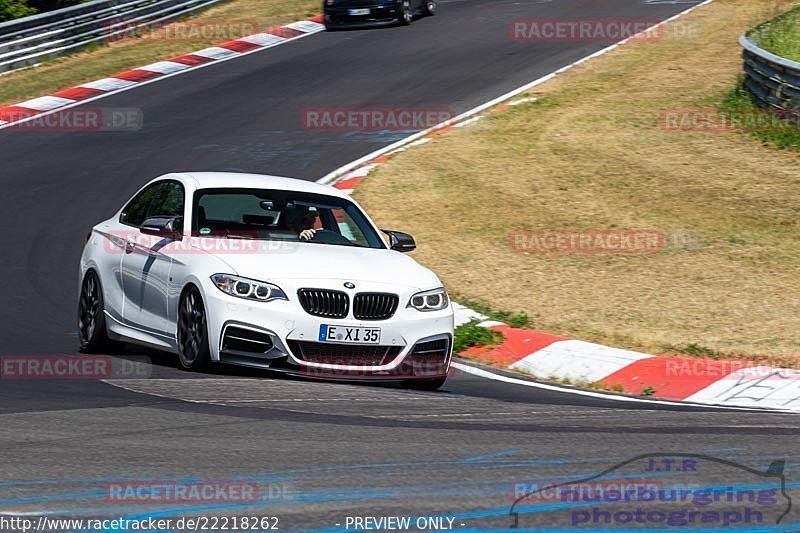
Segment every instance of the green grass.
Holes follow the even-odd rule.
[[[756,39],[760,47],[777,55],[796,61],[800,61],[800,6],[786,13],[755,28],[748,35]]]
[[[0,0],[0,22],[3,22],[31,15],[36,14],[36,10],[28,6],[27,5],[24,0]]]
[[[677,352],[686,355],[704,358],[713,358],[717,359],[725,357],[725,354],[702,345],[695,343],[690,343],[683,345],[672,348]]]
[[[558,383],[563,385],[572,386],[578,388],[594,390],[608,392],[625,393],[624,387],[619,384],[609,385],[602,381],[593,381],[593,382],[578,380],[572,380],[568,378],[561,378],[554,375],[548,377],[547,381]],[[515,371],[519,372],[516,368]]]
[[[774,121],[775,126],[767,129],[759,129],[755,128],[747,130],[749,134],[766,144],[781,149],[800,151],[800,124],[797,120],[783,119]],[[725,112],[752,116],[756,112],[767,112],[759,107],[744,86],[742,78],[736,85],[725,97],[721,105],[721,110]]]
[[[473,346],[495,346],[501,344],[504,339],[504,335],[497,331],[478,326],[479,320],[474,320],[466,324],[459,326],[455,329],[454,348],[454,353],[459,353]]]
[[[463,298],[455,298],[460,304],[481,314],[486,316],[488,320],[492,320],[502,322],[516,328],[527,328],[532,327],[531,321],[527,314],[523,312],[516,313],[503,310],[494,310],[484,304]]]

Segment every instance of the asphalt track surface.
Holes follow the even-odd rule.
[[[787,491],[795,485],[799,418],[793,415],[624,402],[504,383],[456,371],[441,393],[418,393],[391,386],[315,382],[223,367],[205,375],[178,372],[169,356],[130,347],[114,364],[136,370],[123,378],[104,381],[0,381],[0,516],[24,513],[93,517],[278,515],[282,530],[340,530],[349,515],[453,516],[455,530],[508,528],[515,485],[573,480],[594,475],[643,453],[704,454],[735,463],[703,461],[697,472],[660,472],[693,483],[751,485],[772,483],[741,467],[764,471],[773,460],[785,459]],[[630,0],[562,1],[459,0],[442,2],[441,14],[404,28],[325,33],[109,97],[94,105],[142,109],[144,129],[125,133],[0,133],[3,244],[0,322],[2,355],[75,354],[76,267],[85,233],[94,223],[109,216],[146,180],[168,171],[215,170],[257,172],[313,179],[410,133],[310,132],[300,127],[302,110],[312,108],[367,108],[404,107],[462,112],[605,47],[603,43],[511,43],[507,25],[513,18],[666,18],[695,3]],[[132,503],[109,500],[108,483],[124,480],[245,480],[270,496],[260,502]],[[556,516],[530,504],[519,525],[533,529],[570,524],[568,515]],[[799,521],[794,510],[771,530],[786,531]],[[627,478],[652,478],[641,463]]]

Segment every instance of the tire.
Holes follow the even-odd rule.
[[[94,270],[89,270],[84,277],[81,287],[78,310],[78,331],[81,353],[94,353],[109,352],[118,345],[109,339],[106,327],[102,287],[98,276]]]
[[[435,16],[437,9],[437,0],[426,0],[424,8],[424,14],[427,16]]]
[[[439,378],[435,379],[427,379],[407,380],[401,383],[404,388],[423,391],[435,391],[441,388],[446,382],[447,378]]]
[[[209,347],[206,314],[202,297],[199,290],[194,286],[188,286],[181,297],[178,312],[178,326],[177,330],[178,352],[178,367],[183,370],[190,371],[199,371],[207,367],[210,362],[210,352]]]
[[[410,25],[413,20],[413,10],[411,6],[411,0],[402,0],[401,14],[398,20],[399,24],[405,26]]]

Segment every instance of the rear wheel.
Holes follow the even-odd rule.
[[[428,379],[406,380],[400,384],[405,388],[423,391],[435,391],[442,387],[445,383],[447,378],[439,378],[435,379]]]
[[[399,21],[401,25],[408,25],[412,23],[413,17],[413,10],[411,4],[411,0],[403,0],[401,6],[401,12],[400,16]]]
[[[210,361],[210,353],[208,341],[206,314],[201,294],[196,287],[191,286],[185,290],[180,302],[177,337],[178,345],[178,365],[181,369],[189,371],[198,371],[206,367]]]
[[[437,8],[437,4],[436,0],[427,0],[425,3],[424,11],[425,15],[430,16],[431,16],[435,15]]]
[[[78,328],[80,347],[80,351],[86,353],[95,353],[109,351],[114,347],[108,336],[105,319],[102,289],[99,278],[94,271],[90,270],[86,274],[82,283],[79,301],[78,318]]]

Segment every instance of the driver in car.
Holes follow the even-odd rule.
[[[294,209],[290,209],[286,214],[287,220],[287,226],[293,231],[298,234],[299,239],[308,241],[313,238],[317,231],[314,227],[318,216],[317,212],[311,210],[305,206],[295,206]]]

